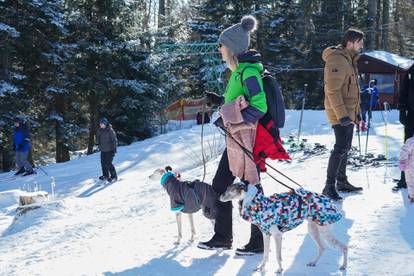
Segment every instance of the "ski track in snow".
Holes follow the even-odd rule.
[[[168,165],[181,172],[183,179],[202,178],[203,170],[200,155],[200,126],[195,126],[189,129],[176,131],[119,148],[114,161],[121,180],[114,183],[104,184],[96,180],[100,173],[99,153],[62,164],[54,164],[43,168],[56,179],[54,202],[14,219],[19,189],[29,189],[37,185],[50,193],[50,178],[40,171],[32,178],[21,178],[8,182],[0,182],[0,275],[240,275],[261,275],[252,271],[261,261],[261,255],[250,257],[236,257],[233,250],[248,241],[250,226],[238,216],[235,202],[233,220],[234,242],[232,250],[222,252],[201,250],[196,247],[196,242],[210,239],[213,232],[210,222],[199,213],[194,216],[197,235],[195,243],[189,244],[190,232],[187,216],[183,215],[183,238],[180,245],[174,246],[177,233],[175,216],[169,209],[169,198],[159,183],[151,183],[147,178],[154,169]],[[316,247],[307,232],[306,222],[283,236],[283,257],[284,275],[414,275],[414,205],[407,202],[407,191],[391,193],[392,178],[399,178],[398,167],[389,166],[376,168],[370,167],[347,173],[351,183],[363,186],[364,190],[361,194],[341,194],[346,198],[338,205],[345,217],[334,226],[337,237],[349,245],[349,264],[346,272],[340,272],[338,268],[342,260],[339,251],[328,249],[316,267],[307,267],[306,263],[316,254]],[[319,192],[323,189],[329,153],[300,162],[290,164],[272,161],[273,165],[309,189]],[[330,151],[333,143],[333,133],[326,121],[324,111],[305,111],[302,136],[312,143],[317,142],[327,145]],[[402,143],[402,126],[398,124],[398,112],[394,111],[389,114],[389,157],[397,157]],[[380,112],[374,112],[374,120],[369,141],[369,152],[384,153],[384,127]],[[283,136],[297,133],[300,112],[288,110],[286,127],[282,131]],[[264,190],[267,195],[286,190],[262,173]],[[205,132],[206,145],[223,141],[212,125],[206,125]],[[215,158],[207,164],[206,182],[211,182],[220,158]],[[274,275],[276,270],[275,253],[272,241],[269,264],[264,275]],[[0,181],[12,174],[0,174]],[[356,134],[352,144],[358,144]],[[360,140],[365,147],[365,135]]]

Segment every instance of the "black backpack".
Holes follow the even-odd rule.
[[[270,131],[271,127],[279,129],[284,127],[285,121],[285,110],[284,99],[282,94],[278,83],[276,79],[270,72],[265,69],[261,74],[263,84],[263,88],[266,95],[267,103],[267,113],[261,118],[259,122],[267,129],[274,135],[273,131]],[[257,70],[257,68],[250,66],[246,66],[242,71],[240,76],[242,85],[244,87],[243,79],[243,75],[244,71],[248,68],[253,68]],[[274,122],[269,126],[270,121]]]

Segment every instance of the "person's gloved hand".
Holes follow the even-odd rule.
[[[401,171],[405,171],[407,169],[408,163],[407,165],[407,160],[400,160],[399,165],[399,167]]]
[[[216,105],[220,105],[222,104],[224,99],[223,96],[216,94],[218,93],[210,92],[205,92],[205,97],[207,104],[212,105],[212,104]]]
[[[217,118],[213,123],[215,126],[220,128],[225,129],[224,123],[222,118],[221,116]]]
[[[407,123],[407,111],[405,109],[401,109],[399,115],[399,119],[400,123],[404,125],[404,127]]]
[[[347,116],[340,119],[340,125],[343,126],[349,126],[351,123],[352,125],[352,123],[351,119]]]
[[[17,145],[16,149],[17,147],[17,150],[22,150],[23,148],[23,144],[18,144],[20,145]]]

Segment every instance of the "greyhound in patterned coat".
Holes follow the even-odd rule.
[[[308,266],[315,266],[325,249],[322,239],[326,241],[330,246],[339,248],[343,253],[344,258],[343,263],[340,269],[343,270],[347,267],[347,246],[335,238],[330,229],[330,225],[340,220],[342,216],[335,206],[333,202],[326,196],[305,190],[301,188],[297,190],[281,194],[277,194],[267,197],[253,185],[247,185],[243,183],[236,183],[229,186],[225,193],[221,195],[220,200],[224,202],[236,199],[243,201],[240,211],[242,218],[259,227],[262,231],[264,244],[264,251],[263,260],[256,270],[263,271],[268,260],[270,240],[270,235],[275,239],[276,251],[278,266],[277,274],[283,271],[281,260],[282,234],[295,228],[301,224],[304,220],[308,220],[308,232],[316,243],[318,248],[318,254],[315,259],[308,263]]]

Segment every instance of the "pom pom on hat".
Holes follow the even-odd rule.
[[[256,18],[250,15],[246,16],[244,16],[241,20],[241,25],[244,31],[249,32],[255,31],[257,28],[257,22]]]

